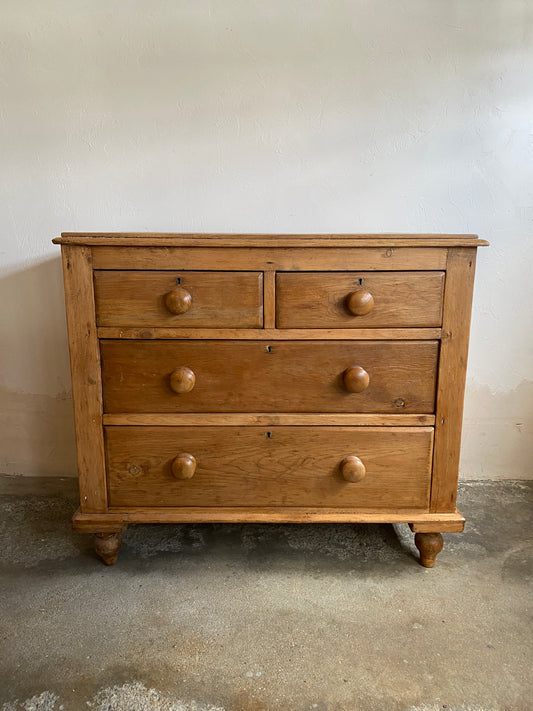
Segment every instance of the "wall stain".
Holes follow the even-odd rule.
[[[54,396],[13,391],[5,388],[0,388],[0,399],[2,406],[0,413],[0,474],[31,476],[77,476],[73,409],[71,396],[65,392],[61,392]]]

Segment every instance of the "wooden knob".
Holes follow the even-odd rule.
[[[187,290],[182,287],[177,287],[165,295],[165,304],[167,309],[172,313],[177,315],[182,314],[188,311],[192,303],[192,296]]]
[[[194,373],[189,367],[180,367],[173,371],[170,376],[170,386],[173,391],[178,394],[189,393],[194,387],[196,378]]]
[[[195,457],[188,453],[181,453],[176,456],[171,465],[172,474],[177,479],[183,480],[192,478],[195,472],[197,463]]]
[[[344,479],[350,482],[359,482],[365,477],[366,469],[361,459],[356,456],[348,456],[343,459],[340,465],[340,470]]]
[[[359,290],[351,293],[347,298],[347,307],[351,314],[355,316],[362,316],[371,312],[374,306],[374,299],[371,293],[365,290]]]
[[[343,380],[346,390],[353,393],[359,393],[364,391],[369,385],[369,375],[365,370],[365,369],[359,366],[353,366],[346,369],[343,374]]]

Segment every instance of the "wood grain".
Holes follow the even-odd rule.
[[[295,425],[299,426],[318,425],[371,426],[434,426],[435,415],[421,414],[388,415],[369,413],[359,414],[330,412],[332,413],[189,413],[185,414],[175,413],[130,413],[104,414],[103,419],[105,425],[149,425],[172,426],[187,425],[191,426],[208,425],[220,426],[225,425]]]
[[[436,557],[443,547],[443,539],[440,532],[417,532],[415,536],[415,544],[420,553],[420,561],[421,565],[427,568],[431,568],[435,566]]]
[[[399,414],[406,413],[433,413],[434,405],[438,342],[359,342],[327,341],[301,342],[279,341],[269,345],[262,341],[109,341],[101,341],[105,413],[133,412],[367,412]],[[365,392],[349,393],[343,385],[343,372],[353,365],[361,365],[369,373],[370,383]],[[196,376],[195,387],[189,393],[177,395],[169,387],[169,376],[178,367],[189,367]]]
[[[419,527],[431,531],[454,532],[462,531],[464,526],[464,517],[458,512],[445,514],[425,512],[408,508],[391,507],[384,510],[364,508],[292,507],[158,507],[112,507],[107,514],[84,514],[79,511],[73,516],[73,529],[80,532],[109,531],[121,530],[128,523],[205,523],[209,522],[226,523],[372,523],[397,523],[410,524],[415,531]]]
[[[268,429],[261,427],[185,427],[181,428],[107,427],[106,442],[110,504],[116,506],[351,506],[427,508],[429,492],[433,428],[405,428],[275,427]],[[196,459],[196,470],[191,480],[177,482],[172,473],[172,462],[179,452],[188,452]],[[347,455],[359,456],[366,469],[366,476],[358,483],[347,482],[338,469]]]
[[[315,235],[64,233],[60,241],[63,252],[82,502],[73,522],[74,529],[97,532],[100,549],[112,562],[121,529],[129,522],[261,521],[268,522],[398,522],[410,524],[427,565],[433,563],[442,532],[463,530],[464,519],[455,507],[468,337],[476,247],[488,244],[474,235],[339,234]],[[345,392],[343,374],[356,366],[369,374],[369,387],[357,393]],[[170,389],[170,375],[183,367],[194,371],[194,388],[177,394]],[[98,337],[101,345],[106,412],[103,416]],[[105,471],[103,421],[108,455],[108,482]]]
[[[275,247],[264,248],[236,247],[213,247],[209,249],[199,247],[169,247],[99,246],[94,248],[94,266],[98,269],[157,270],[233,270],[330,271],[345,271],[349,265],[357,265],[358,271],[421,270],[443,270],[446,265],[447,247],[393,247],[389,246],[345,247],[312,249],[297,247],[291,249]]]
[[[442,532],[463,532],[465,525],[465,519],[457,509],[452,513],[430,513],[428,517],[439,517],[437,518],[419,519],[408,524],[413,532],[429,533],[437,531]]]
[[[188,453],[180,453],[171,461],[171,471],[174,478],[181,480],[187,480],[194,476],[196,469],[196,460],[194,456]]]
[[[225,272],[215,271],[205,272],[173,271],[107,271],[95,270],[94,276],[97,322],[99,326],[134,326],[172,327],[261,328],[263,324],[263,314],[262,310],[263,292],[262,274],[257,272]],[[165,298],[178,284],[192,296],[191,306],[184,313],[174,314],[166,307]]]
[[[211,339],[255,340],[260,338],[264,340],[304,340],[311,341],[316,339],[343,340],[426,340],[439,339],[441,335],[441,328],[404,328],[335,329],[277,329],[273,328],[257,329],[224,329],[156,328],[102,327],[98,329],[98,336],[103,339],[169,339]]]
[[[343,372],[342,379],[344,388],[351,393],[360,393],[364,391],[368,388],[370,381],[370,377],[367,371],[363,368],[359,366],[350,366]]]
[[[83,244],[89,246],[103,245],[132,246],[198,246],[205,247],[241,245],[247,247],[270,247],[274,246],[287,247],[314,247],[323,248],[329,246],[341,247],[350,244],[357,246],[373,245],[390,247],[395,246],[414,246],[427,245],[433,247],[444,245],[474,245],[486,244],[474,234],[436,234],[432,233],[420,234],[395,233],[387,234],[358,233],[354,234],[265,234],[179,233],[84,233],[63,232],[61,238],[53,239],[54,243]]]
[[[106,565],[113,565],[117,562],[118,553],[122,544],[121,532],[110,532],[106,531],[95,533],[94,542],[94,548],[96,555],[98,555]]]
[[[275,328],[276,322],[276,275],[274,271],[269,270],[264,272],[263,276],[264,284],[264,296],[263,300],[264,306],[264,329],[271,329]]]
[[[457,492],[463,407],[472,301],[476,256],[476,249],[456,248],[449,251],[449,255],[444,300],[444,312],[438,376],[434,470],[431,500],[431,511],[451,511],[455,509]]]
[[[105,465],[102,424],[102,390],[99,352],[95,316],[92,271],[91,248],[63,245],[62,249],[63,271],[68,332],[77,452],[77,461],[80,491],[81,511],[86,512],[101,512],[107,509]]]
[[[362,285],[364,280],[360,277],[358,284],[355,288],[356,290],[351,292],[344,300],[344,305],[348,311],[352,316],[367,316],[373,309],[375,304],[373,294],[359,285]]]
[[[444,282],[444,271],[432,272],[375,272],[303,273],[278,273],[276,279],[277,324],[278,328],[360,328],[383,327],[435,327],[441,325]],[[365,290],[372,295],[374,302],[372,310],[364,315],[354,316],[348,308],[347,299],[354,292]]]
[[[164,303],[167,310],[175,315],[181,315],[189,311],[192,304],[192,297],[189,291],[180,286],[176,286],[166,293],[164,299]],[[176,281],[181,284],[181,277],[177,277]]]
[[[341,474],[345,480],[354,483],[359,483],[366,475],[366,466],[358,456],[350,455],[343,459],[339,467]]]

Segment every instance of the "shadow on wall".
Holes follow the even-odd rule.
[[[64,305],[61,258],[56,257],[7,276],[0,280],[0,312],[2,339],[0,354],[2,379],[0,385],[0,474],[35,476],[76,476],[76,453],[67,338]]]

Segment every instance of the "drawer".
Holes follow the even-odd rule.
[[[263,328],[263,280],[261,272],[186,271],[173,272],[165,271],[115,271],[95,270],[94,279],[97,326],[199,327],[230,328]]]
[[[107,413],[162,412],[337,412],[430,413],[434,411],[436,371],[439,345],[437,341],[275,341],[270,344],[264,341],[220,341],[216,340],[138,341],[102,340],[101,344],[104,408]]]
[[[436,327],[441,325],[444,281],[444,272],[354,272],[324,273],[276,273],[276,323],[279,328],[360,328],[383,327]]]
[[[180,506],[303,506],[424,509],[428,507],[433,435],[432,428],[304,427],[126,427],[106,427],[106,445],[109,504],[114,507],[127,506],[159,507]],[[343,471],[350,477],[359,481],[345,480]]]

